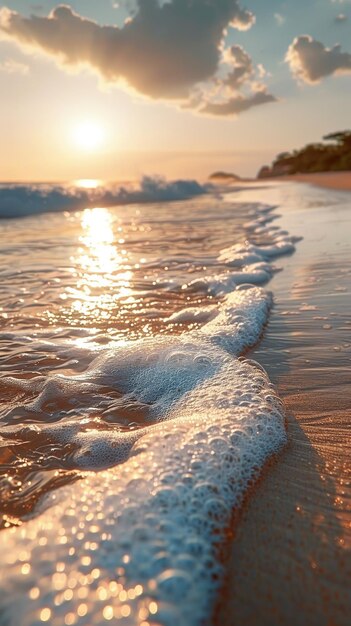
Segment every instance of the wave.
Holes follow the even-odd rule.
[[[44,184],[26,185],[0,185],[0,218],[16,218],[45,213],[65,211],[78,211],[99,206],[107,207],[121,205],[179,201],[207,193],[210,189],[211,185],[202,185],[195,180],[182,180],[168,181],[160,177],[152,177],[144,176],[138,185],[102,186],[95,189],[86,189],[71,185],[48,185]]]

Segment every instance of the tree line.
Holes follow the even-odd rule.
[[[323,143],[317,143],[309,144],[302,148],[291,152],[285,152],[278,155],[273,162],[271,166],[266,166],[262,167],[258,174],[258,178],[263,178],[272,176],[291,175],[301,173],[307,173],[333,171],[342,171],[351,170],[351,130],[346,130],[337,132],[331,133],[323,137]]]

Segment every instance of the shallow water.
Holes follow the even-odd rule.
[[[3,615],[1,624],[88,623],[100,624],[115,617],[126,623],[198,624],[207,619],[222,573],[218,550],[233,513],[266,461],[286,443],[283,409],[263,370],[255,363],[239,358],[260,339],[273,301],[263,287],[278,269],[280,256],[294,252],[295,239],[275,225],[275,207],[239,199],[238,193],[214,194],[180,202],[88,209],[78,212],[35,215],[1,222],[1,335],[0,386],[2,394],[0,444],[3,531],[0,538],[8,577],[0,592]]]
[[[75,417],[83,408],[107,427],[137,428],[143,425],[149,409],[138,402],[121,403],[122,391],[102,389],[99,398],[89,390],[82,396],[77,410],[72,398],[55,398],[50,407],[50,398],[36,410],[25,408],[37,395],[44,381],[54,374],[73,375],[84,371],[99,350],[106,350],[118,342],[152,337],[156,334],[174,335],[198,328],[215,313],[226,277],[230,280],[229,291],[233,288],[233,269],[216,259],[222,249],[245,241],[249,231],[245,224],[257,215],[257,206],[210,197],[199,200],[164,204],[89,209],[74,213],[47,214],[0,222],[2,244],[1,249],[1,340],[0,382],[3,401],[1,412],[2,424],[51,423],[70,415]],[[35,502],[35,491],[53,481],[52,470],[61,470],[57,481],[62,482],[62,470],[66,469],[64,459],[70,456],[41,440],[34,450],[32,437],[27,447],[24,443],[3,454],[3,471],[6,475],[2,485],[7,512],[11,512],[12,498],[16,511],[23,503]],[[269,232],[259,233],[249,232],[254,243],[269,243],[273,240]],[[24,477],[29,472],[30,480]]]

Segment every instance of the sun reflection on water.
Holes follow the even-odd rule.
[[[86,189],[96,189],[102,185],[104,182],[100,179],[78,179],[74,181],[74,185],[79,188]]]
[[[79,238],[81,245],[78,250],[78,256],[71,259],[77,274],[77,283],[75,288],[71,287],[66,290],[65,296],[71,300],[71,309],[73,314],[92,319],[97,316],[101,319],[109,320],[121,297],[131,297],[132,291],[130,287],[132,276],[132,272],[128,264],[127,251],[122,247],[124,242],[123,237],[116,241],[113,226],[113,217],[110,210],[104,208],[87,209],[82,213],[81,220],[82,233]]]
[[[123,260],[123,256],[119,253],[113,244],[114,240],[114,235],[112,225],[112,216],[108,209],[102,208],[94,208],[83,211],[81,224],[84,234],[80,237],[80,241],[84,244],[85,250],[78,259],[81,268],[92,276],[94,281],[96,280],[98,285],[103,286],[109,284],[109,277],[114,270],[119,267]]]

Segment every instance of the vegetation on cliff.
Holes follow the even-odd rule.
[[[351,130],[335,132],[323,137],[323,143],[318,143],[310,144],[300,149],[290,152],[285,152],[278,155],[271,166],[266,166],[262,167],[258,174],[258,178],[262,178],[274,176],[291,175],[301,173],[323,172],[330,171],[342,171],[351,170]]]
[[[234,181],[239,181],[240,177],[233,173],[230,173],[222,171],[217,171],[213,173],[209,176],[210,181],[211,180],[215,180]]]

